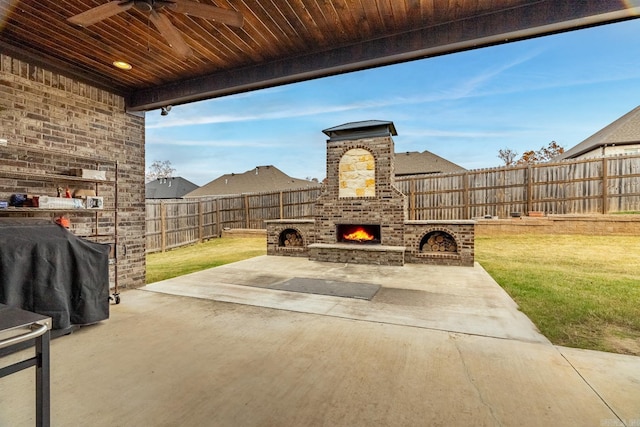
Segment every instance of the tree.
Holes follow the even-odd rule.
[[[538,151],[538,155],[541,160],[539,161],[549,161],[561,154],[564,153],[564,148],[555,141],[551,141],[548,146],[542,148]]]
[[[171,162],[167,160],[161,161],[155,160],[150,166],[146,174],[146,182],[149,182],[159,178],[170,178],[176,170],[171,167]]]
[[[511,149],[507,148],[499,150],[499,158],[504,161],[506,166],[534,164],[551,161],[551,160],[564,152],[564,148],[555,141],[551,141],[547,146],[543,146],[538,151],[531,150],[525,151],[520,158],[516,162],[517,153]]]
[[[551,160],[564,152],[564,148],[559,145],[556,141],[552,141],[546,146],[542,146],[539,150],[535,151],[526,151],[518,161],[517,164],[534,164],[538,163],[547,162]]]
[[[521,157],[521,158],[515,163],[519,165],[528,164],[533,164],[540,163],[540,159],[537,151],[530,150],[524,152]]]
[[[506,166],[512,166],[515,164],[515,160],[518,154],[517,152],[509,148],[499,149],[498,159],[499,158],[504,162]]]

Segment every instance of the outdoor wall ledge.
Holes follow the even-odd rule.
[[[250,229],[244,228],[242,229],[223,229],[221,233],[221,237],[249,237],[260,236],[258,237],[266,236],[267,230],[265,229]]]
[[[288,247],[284,246],[278,246],[274,249],[277,251],[290,252],[302,252],[307,251],[307,248],[303,246]]]
[[[264,220],[264,223],[269,224],[269,223],[278,224],[298,224],[313,223],[316,221],[313,219],[277,219],[273,220]]]
[[[551,223],[553,219],[547,217],[541,218],[529,218],[522,217],[518,218],[510,218],[488,219],[479,219],[476,221],[476,225],[487,226],[498,226],[503,225],[527,227],[544,227]]]
[[[309,249],[329,249],[352,250],[364,251],[377,252],[404,252],[408,249],[404,246],[394,246],[380,245],[370,244],[372,245],[364,244],[342,243],[327,244],[323,243],[316,243],[308,245]]]
[[[552,214],[547,217],[554,221],[573,221],[608,222],[636,222],[640,221],[640,214],[586,214],[582,215],[574,214]]]
[[[409,220],[404,222],[405,225],[463,225],[474,225],[478,222],[474,220]]]
[[[429,258],[450,259],[462,259],[461,255],[457,253],[447,253],[427,252],[418,252],[412,255],[418,258]]]

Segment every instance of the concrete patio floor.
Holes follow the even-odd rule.
[[[52,341],[52,425],[57,426],[576,426],[640,426],[640,358],[552,346],[481,267],[468,268],[413,265],[394,267],[318,263],[299,258],[264,256],[161,282],[123,293],[121,304],[111,306],[111,318]],[[0,379],[0,426],[34,426],[34,376],[31,369]],[[270,285],[293,277],[320,278],[350,282],[378,284],[382,286],[372,301],[266,289]],[[2,366],[27,354],[27,350],[0,360]]]

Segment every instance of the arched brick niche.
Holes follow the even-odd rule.
[[[438,253],[457,254],[458,250],[458,244],[454,235],[452,235],[449,231],[440,229],[430,231],[425,234],[420,241],[419,246],[419,251],[422,253]]]
[[[302,248],[305,246],[303,234],[298,229],[294,228],[287,228],[280,232],[278,240],[278,246],[288,248]]]
[[[273,220],[265,221],[267,232],[267,255],[274,255],[295,256],[308,257],[308,245],[315,241],[314,227],[315,221],[311,219],[297,220],[289,219],[287,220]]]
[[[473,266],[474,258],[475,221],[468,220],[454,221],[405,221],[405,244],[408,252],[405,254],[406,262],[440,265]]]

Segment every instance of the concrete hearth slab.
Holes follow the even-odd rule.
[[[315,314],[486,336],[534,342],[548,342],[499,285],[477,264],[473,267],[459,267],[406,264],[402,266],[387,266],[317,262],[295,257],[263,256],[151,284],[141,289],[150,291]],[[381,286],[381,290],[369,301],[264,289],[296,277],[348,282],[367,283]]]
[[[232,427],[243,426],[317,426],[348,427],[461,426],[637,426],[640,421],[640,385],[637,381],[640,358],[558,348],[547,343],[493,338],[385,323],[288,311],[138,290],[123,291],[121,304],[112,306],[111,319],[53,340],[51,348],[52,426],[198,426]],[[27,370],[0,379],[0,426],[20,427],[34,426],[34,371]],[[288,293],[292,306],[300,293]],[[244,286],[248,289],[271,293],[280,292]],[[345,299],[319,296],[319,301]]]

